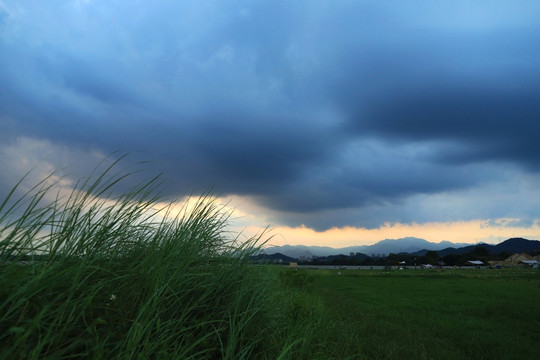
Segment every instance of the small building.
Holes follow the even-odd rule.
[[[471,265],[480,266],[485,264],[482,261],[478,260],[470,260],[466,262],[469,264],[473,264]]]
[[[298,267],[298,263],[296,262],[290,262],[289,265],[290,268],[296,268]]]

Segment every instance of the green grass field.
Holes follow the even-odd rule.
[[[342,270],[338,276],[338,270],[288,269],[277,269],[281,277],[295,279],[296,287],[305,295],[319,299],[318,309],[320,317],[325,317],[326,327],[317,328],[318,334],[311,345],[313,358],[392,359],[532,359],[537,357],[540,340],[540,270],[521,269],[413,270],[394,271]]]
[[[15,197],[17,186],[0,205],[0,359],[347,359],[532,359],[537,357],[540,340],[540,272],[534,269],[395,271],[344,270],[338,277],[338,270],[294,270],[284,267],[251,264],[250,258],[261,244],[259,237],[243,240],[227,231],[228,213],[210,197],[199,198],[179,213],[173,213],[173,203],[164,203],[159,197],[161,182],[158,176],[127,191],[114,191],[130,174],[114,172],[114,163],[78,183],[68,192],[57,192],[61,178],[51,175],[19,197]]]

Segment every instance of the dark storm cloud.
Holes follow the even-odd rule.
[[[255,122],[252,116],[239,116],[227,114],[218,115],[209,122],[203,122],[198,128],[191,147],[197,149],[206,160],[212,162],[211,168],[216,169],[223,176],[225,181],[231,181],[226,185],[236,192],[250,192],[264,184],[272,189],[281,184],[296,180],[296,173],[306,165],[320,161],[333,151],[335,140],[335,134],[326,133],[316,125],[309,127],[298,125],[294,119],[264,119],[258,118]],[[263,189],[257,189],[257,193]]]
[[[442,147],[433,156],[437,161],[459,163],[486,161],[506,161],[517,162],[535,171],[540,170],[540,146],[535,139],[540,127],[540,86],[540,72],[535,65],[540,58],[540,51],[530,44],[540,41],[540,27],[530,29],[477,35],[465,34],[435,41],[431,35],[414,39],[407,49],[393,48],[373,51],[373,57],[364,60],[365,56],[353,51],[344,63],[352,76],[336,84],[336,100],[347,109],[347,128],[360,134],[392,139],[397,142],[450,141],[455,143],[455,147]],[[367,89],[372,85],[373,91]]]
[[[540,89],[531,89],[523,94],[519,94],[485,88],[473,92],[467,89],[442,91],[438,89],[425,93],[393,98],[392,103],[375,105],[368,112],[364,121],[360,121],[354,125],[358,131],[371,132],[379,136],[390,136],[399,141],[428,141],[440,140],[457,142],[454,148],[444,149],[432,156],[438,161],[456,163],[467,163],[485,161],[510,161],[520,163],[535,171],[540,170],[540,144],[536,141],[540,128],[540,104],[537,99],[540,98]]]
[[[412,157],[389,153],[377,155],[370,152],[348,159],[348,165],[338,164],[339,169],[332,171],[332,165],[326,165],[318,175],[316,170],[306,171],[305,177],[288,184],[281,189],[280,196],[269,197],[265,201],[270,207],[285,211],[312,213],[331,209],[352,208],[384,204],[401,200],[409,196],[420,194],[430,194],[468,188],[477,184],[487,173],[479,174],[466,167],[442,166],[428,160],[422,161],[422,157]]]
[[[516,164],[533,173],[540,171],[540,146],[536,138],[540,128],[540,72],[536,64],[540,63],[540,33],[532,3],[522,2],[512,5],[488,2],[471,5],[460,0],[452,5],[417,2],[414,8],[403,3],[359,2],[248,2],[168,3],[77,1],[66,3],[20,5],[0,1],[0,140],[9,145],[24,137],[49,140],[54,146],[102,152],[134,152],[153,162],[176,184],[168,189],[170,196],[213,189],[222,194],[248,195],[274,210],[300,214],[293,218],[308,222],[310,214],[399,203],[420,194],[434,194],[469,189],[491,181],[498,172],[484,165]]]

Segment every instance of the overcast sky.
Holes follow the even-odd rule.
[[[254,0],[204,1],[113,1],[109,0],[45,1],[0,0],[0,194],[4,194],[27,171],[38,164],[35,176],[66,166],[74,177],[89,172],[103,156],[117,150],[131,153],[131,158],[149,160],[170,180],[167,196],[176,197],[213,189],[237,208],[243,227],[275,226],[281,243],[314,243],[335,246],[369,243],[386,238],[417,236],[432,241],[491,242],[514,235],[540,239],[540,1],[522,1],[258,1]]]

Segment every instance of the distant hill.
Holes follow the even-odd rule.
[[[490,254],[499,254],[503,252],[515,253],[532,252],[530,251],[540,250],[540,241],[536,240],[529,240],[522,238],[511,238],[499,244],[495,245],[486,244],[484,243],[457,248],[451,247],[438,251],[439,256],[444,256],[452,254],[463,254],[472,252],[477,246],[486,248]],[[425,250],[422,254],[422,252],[415,253],[415,255],[421,255],[425,254]]]
[[[368,255],[356,252],[354,256],[344,255],[343,254],[337,255],[331,255],[327,256],[319,257],[314,260],[314,262],[322,264],[327,263],[337,263],[342,264],[353,263],[357,263],[363,260],[370,258]]]
[[[437,251],[441,257],[450,254],[464,254],[473,251],[476,246],[481,246],[487,248],[490,254],[498,254],[502,252],[518,253],[534,251],[540,249],[540,241],[536,240],[529,240],[522,238],[511,238],[497,245],[483,244],[472,245],[463,243],[453,243],[448,241],[444,241],[437,243],[427,241],[423,239],[411,237],[397,239],[386,239],[378,242],[372,245],[354,246],[342,248],[322,247],[318,246],[292,245],[277,246],[264,249],[262,253],[268,255],[279,253],[283,255],[294,259],[298,259],[302,257],[307,259],[315,257],[327,257],[360,253],[375,257],[386,256],[392,253],[407,253],[421,256],[430,251]]]
[[[250,257],[251,261],[259,261],[276,263],[279,262],[287,263],[297,261],[297,259],[295,258],[290,257],[280,253],[270,254],[261,254],[255,255]]]
[[[280,253],[295,258],[305,257],[306,258],[340,255],[348,255],[351,253],[362,253],[371,256],[386,256],[391,253],[410,253],[421,250],[433,250],[438,251],[450,247],[457,247],[469,245],[469,244],[454,243],[447,241],[443,241],[439,243],[434,243],[423,239],[411,237],[397,239],[387,239],[380,241],[373,245],[353,246],[341,248],[324,247],[316,246],[294,245],[275,246],[264,249],[263,253],[268,254]]]
[[[267,248],[263,250],[263,254],[271,254],[280,253],[293,258],[301,258],[299,257],[311,258],[314,256],[319,256],[336,255],[340,254],[339,249],[328,247],[313,246],[297,245],[285,245],[283,246],[276,246]]]
[[[373,245],[367,246],[361,251],[369,255],[378,254],[383,254],[386,256],[391,253],[412,253],[421,250],[428,250],[438,251],[450,247],[456,247],[456,248],[469,245],[470,244],[458,243],[454,243],[447,241],[443,241],[438,243],[430,242],[424,239],[412,237],[405,237],[407,238],[395,239],[385,239]]]
[[[496,254],[505,251],[513,253],[518,253],[529,252],[537,250],[540,250],[540,241],[536,240],[529,240],[522,238],[511,238],[493,247]]]

